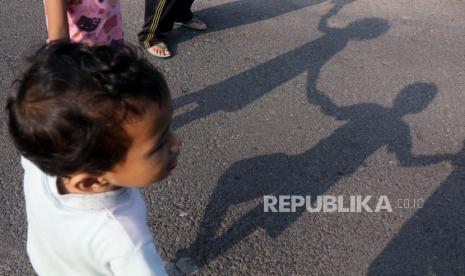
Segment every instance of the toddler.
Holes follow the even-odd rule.
[[[152,235],[146,221],[146,211],[142,197],[136,188],[145,187],[168,176],[175,167],[181,144],[180,140],[170,128],[172,113],[170,93],[164,78],[152,65],[142,58],[129,46],[119,45],[92,47],[80,44],[57,42],[43,47],[36,53],[29,68],[18,82],[18,89],[7,99],[7,111],[9,115],[9,130],[15,144],[22,156],[21,161],[24,171],[24,187],[28,226],[27,251],[34,269],[40,275],[165,275],[163,263],[155,248]]]

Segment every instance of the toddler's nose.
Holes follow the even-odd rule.
[[[173,141],[170,148],[170,152],[174,155],[178,155],[180,152],[182,144],[182,140],[177,134],[173,132]]]

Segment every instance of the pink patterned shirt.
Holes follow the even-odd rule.
[[[83,43],[91,46],[94,45],[108,45],[114,43],[123,43],[123,25],[120,4],[120,0],[68,0],[68,5],[67,9],[69,30],[70,39],[72,42]]]

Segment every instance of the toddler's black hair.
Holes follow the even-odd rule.
[[[141,117],[147,108],[153,107],[152,103],[161,105],[170,104],[170,96],[168,87],[161,73],[131,46],[117,45],[92,47],[73,43],[54,43],[40,48],[30,60],[31,64],[17,83],[17,88],[8,98],[6,107],[9,118],[9,130],[15,144],[22,155],[34,163],[47,174],[57,176],[65,176],[77,172],[84,172],[99,175],[111,169],[114,165],[123,160],[132,141],[122,126],[129,113]]]

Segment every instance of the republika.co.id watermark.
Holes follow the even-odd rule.
[[[423,199],[397,199],[391,202],[387,195],[383,195],[376,197],[369,195],[364,196],[360,195],[342,196],[324,195],[312,196],[290,195],[281,195],[277,196],[271,195],[266,195],[263,197],[264,201],[264,212],[278,212],[282,213],[295,212],[301,212],[303,207],[308,212],[312,213],[321,212],[330,213],[334,212],[345,213],[357,213],[366,212],[370,213],[375,212],[393,212],[393,209],[403,209],[422,208],[424,203]]]

